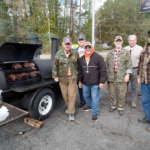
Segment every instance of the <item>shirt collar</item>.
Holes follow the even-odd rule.
[[[123,49],[119,50],[116,50],[115,48],[115,52],[119,52]]]

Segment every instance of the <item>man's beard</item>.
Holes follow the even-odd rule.
[[[87,54],[88,55],[92,52],[89,51],[85,53]]]

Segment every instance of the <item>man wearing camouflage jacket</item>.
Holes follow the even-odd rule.
[[[57,82],[59,81],[60,88],[65,102],[66,103],[68,108],[67,109],[65,112],[65,113],[69,114],[69,121],[74,120],[75,108],[76,92],[77,74],[78,76],[77,67],[79,57],[78,52],[75,50],[71,50],[71,45],[72,43],[70,38],[69,37],[65,37],[63,40],[62,47],[63,45],[63,50],[58,51],[55,57],[52,71],[54,80]]]
[[[108,53],[106,60],[106,64],[108,77],[108,86],[109,92],[110,106],[110,110],[108,111],[112,112],[117,108],[118,108],[119,114],[122,115],[124,114],[124,109],[125,99],[127,88],[127,82],[129,81],[129,77],[132,72],[132,65],[130,55],[128,51],[122,48],[123,41],[121,36],[116,36],[114,40],[114,43],[116,47]],[[117,107],[116,90],[118,94],[118,105]]]

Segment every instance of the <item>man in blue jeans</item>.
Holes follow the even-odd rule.
[[[150,29],[148,32],[148,42],[146,46],[144,48],[141,53],[139,62],[137,74],[138,82],[140,85],[141,83],[142,98],[142,102],[145,114],[145,118],[141,119],[143,120],[138,120],[139,122],[146,123],[150,123]]]
[[[88,106],[83,109],[85,111],[91,111],[92,109],[92,120],[93,122],[97,121],[97,117],[99,108],[100,90],[100,89],[104,87],[104,84],[107,78],[107,74],[106,67],[103,57],[94,51],[90,42],[85,42],[85,46],[84,47],[85,51],[84,56],[81,57],[79,61],[78,70],[78,82],[79,80],[78,86],[83,89],[83,95],[86,101],[87,105]]]
[[[80,58],[83,56],[85,51],[84,50],[85,40],[85,36],[81,34],[81,35],[78,36],[78,45],[79,45],[76,49],[78,52]],[[78,105],[79,108],[82,108],[86,103],[85,98],[84,100],[82,88],[77,88],[79,89],[80,103]]]

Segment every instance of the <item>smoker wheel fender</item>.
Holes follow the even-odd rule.
[[[53,91],[47,88],[44,88],[38,92],[35,96],[32,103],[32,107],[29,110],[29,115],[33,118],[40,120],[43,120],[49,117],[53,110],[55,105],[55,95]]]

